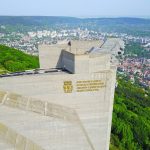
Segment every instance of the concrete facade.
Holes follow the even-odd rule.
[[[113,99],[115,86],[116,72],[116,67],[110,63],[111,53],[100,51],[96,53],[91,51],[91,44],[88,45],[84,53],[74,53],[64,49],[64,48],[58,53],[53,51],[51,55],[54,53],[59,56],[49,61],[52,61],[51,68],[55,68],[58,63],[60,68],[64,68],[71,73],[62,72],[43,74],[29,75],[0,78],[0,100],[1,104],[0,109],[0,135],[3,135],[5,142],[14,149],[18,149],[15,142],[12,142],[12,139],[16,139],[14,141],[20,140],[20,135],[24,140],[24,148],[18,148],[28,150],[33,149],[54,150],[109,150],[109,144],[110,138],[113,103]],[[50,63],[47,58],[44,62],[44,52],[41,52],[40,59],[41,66],[45,68]],[[41,47],[42,51],[46,47],[48,51],[48,46]],[[10,133],[12,138],[7,138]],[[22,143],[22,139],[18,144],[18,145]],[[80,46],[78,42],[75,43]],[[9,122],[12,122],[10,126]]]

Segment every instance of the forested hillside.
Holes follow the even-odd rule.
[[[150,52],[143,47],[140,45],[142,44],[131,42],[127,45],[126,45],[124,53],[127,57],[128,55],[128,58],[134,58],[132,57],[141,58],[145,58],[150,59]]]
[[[39,66],[39,62],[38,57],[29,55],[24,53],[19,50],[2,45],[0,45],[0,74],[4,73],[11,72],[23,71],[29,69],[38,68]]]
[[[111,141],[110,150],[150,150],[150,91],[146,91],[143,89],[126,81],[123,79],[118,79],[119,84],[117,88],[116,89],[114,105],[113,119],[112,124],[112,130]]]

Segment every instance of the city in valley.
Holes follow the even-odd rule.
[[[122,24],[118,28],[110,27],[106,25],[101,27],[96,22],[92,29],[90,28],[91,22],[83,23],[79,23],[72,26],[67,20],[66,23],[62,24],[55,23],[51,25],[47,26],[43,24],[38,26],[28,25],[29,26],[21,25],[16,25],[15,29],[13,25],[1,23],[0,28],[0,44],[6,45],[20,50],[26,53],[37,56],[39,55],[38,48],[38,44],[49,44],[49,45],[58,43],[62,41],[73,40],[101,40],[106,41],[104,40],[110,37],[121,38],[125,43],[127,48],[125,48],[125,52],[121,53],[118,59],[120,63],[118,65],[118,74],[121,75],[126,76],[132,83],[136,83],[141,86],[145,88],[149,88],[150,86],[150,33],[145,31],[149,31],[149,24],[140,30],[133,29],[129,27],[125,30],[121,30],[126,25]],[[145,20],[140,20],[142,24]],[[130,18],[129,21],[130,24]],[[140,23],[139,26],[140,28]]]

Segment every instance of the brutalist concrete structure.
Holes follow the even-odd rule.
[[[114,93],[116,78],[116,65],[113,63],[115,58],[111,55],[117,55],[124,47],[124,43],[119,39],[109,39],[105,42],[93,41],[71,41],[69,44],[67,43],[51,45],[39,45],[39,52],[40,64],[41,70],[37,73],[33,72],[29,72],[16,76],[9,76],[0,78],[0,138],[0,149],[25,150],[109,150],[109,146],[111,127]]]

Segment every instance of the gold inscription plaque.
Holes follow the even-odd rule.
[[[103,81],[99,80],[87,80],[83,81],[78,81],[76,82],[77,92],[85,92],[94,91],[98,91],[102,88],[105,87],[105,83]]]
[[[65,93],[72,93],[73,88],[72,81],[64,81],[64,85],[63,88]]]

